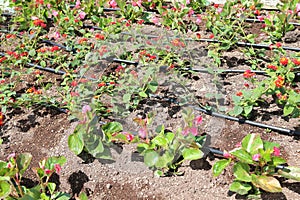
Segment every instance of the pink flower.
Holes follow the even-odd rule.
[[[151,17],[153,18],[151,19],[153,23],[157,25],[159,23],[159,19],[158,18],[154,16],[155,17]]]
[[[58,12],[54,10],[52,10],[52,13],[54,17],[57,17],[58,16]]]
[[[233,156],[231,154],[226,151],[225,150],[223,154],[224,158],[231,158]]]
[[[256,154],[252,156],[252,160],[255,161],[259,161],[260,157],[261,157],[260,154]]]
[[[15,158],[16,156],[16,154],[14,153],[12,153],[8,155],[6,159],[9,160],[11,158]]]
[[[194,120],[194,124],[196,125],[200,125],[202,123],[203,119],[204,118],[200,115],[198,116],[196,116]]]
[[[241,147],[241,142],[239,142],[234,146],[237,148]]]
[[[86,14],[85,12],[81,11],[79,14],[80,19],[83,20],[85,18]]]
[[[299,17],[300,15],[300,3],[299,3],[297,4],[296,5],[296,14],[297,12]]]
[[[257,18],[259,21],[263,21],[264,19],[264,17],[262,16],[257,16]]]
[[[54,164],[54,168],[57,174],[59,174],[61,171],[61,166],[58,164]]]
[[[116,8],[117,6],[117,4],[115,0],[111,0],[109,3],[109,4],[112,8]]]
[[[138,0],[136,3],[136,1],[132,1],[132,6],[135,6],[133,7],[137,6],[141,7],[142,5],[142,0]]]
[[[147,132],[146,128],[141,128],[138,133],[141,138],[146,138],[147,134]]]
[[[187,136],[189,134],[189,130],[190,129],[186,128],[182,131],[182,135]]]
[[[273,155],[276,156],[280,156],[281,152],[280,154],[280,149],[276,147],[273,147]]]
[[[7,168],[12,168],[12,164],[10,162],[7,164]]]
[[[80,0],[77,0],[75,6],[76,9],[79,9],[81,4]]]
[[[190,0],[186,0],[186,5],[189,5],[190,4]]]
[[[48,169],[45,169],[45,173],[48,175],[51,174],[52,171]]]
[[[192,9],[190,9],[188,13],[188,17],[190,17],[194,14],[194,10]]]
[[[222,8],[218,8],[217,10],[217,14],[218,12],[219,14],[222,12]]]
[[[126,138],[128,141],[132,141],[134,138],[134,136],[132,134],[128,133],[126,134]]]
[[[196,24],[198,25],[202,22],[202,18],[201,15],[197,15]]]
[[[191,135],[197,136],[198,135],[198,131],[197,127],[191,127],[189,131],[193,134]]]
[[[88,105],[84,105],[82,108],[82,113],[84,114],[90,111],[91,111],[91,107]]]

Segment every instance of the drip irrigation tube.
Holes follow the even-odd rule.
[[[259,23],[263,23],[265,22],[258,19],[251,18],[247,18],[245,19],[244,20],[244,21],[249,22]],[[293,22],[289,22],[288,24],[296,26],[300,26],[300,23]],[[235,20],[238,18],[233,18]]]
[[[187,106],[193,108],[193,109],[204,113],[208,115],[225,119],[238,122],[241,124],[247,124],[258,127],[268,129],[282,133],[292,136],[300,136],[300,132],[298,131],[285,128],[278,127],[270,125],[268,125],[252,121],[241,118],[234,117],[227,115],[211,111],[207,109],[201,108],[201,107],[189,104],[184,105],[182,106]],[[177,102],[175,98],[161,97],[157,95],[151,95],[150,97],[161,99],[174,103],[179,104],[179,102]]]
[[[252,47],[260,49],[262,48],[265,49],[270,49],[270,45],[264,44],[255,44],[243,42],[237,42],[236,44],[239,46],[245,46]],[[193,41],[197,41],[206,42],[217,43],[221,43],[221,41],[214,39],[198,39]],[[290,47],[284,46],[280,47],[285,50],[298,51],[296,52],[300,51],[300,48]],[[194,39],[188,38],[185,40],[190,41]]]
[[[223,74],[234,73],[244,73],[248,70],[239,70],[223,69],[219,69],[217,70],[213,70],[214,72]],[[210,70],[206,69],[189,68],[182,68],[182,70],[192,71],[202,73],[210,73]],[[251,73],[255,73],[256,74],[268,76],[266,71],[256,70],[251,70]],[[295,76],[300,76],[300,72],[295,72]]]

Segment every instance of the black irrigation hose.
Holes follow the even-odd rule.
[[[205,109],[198,106],[187,104],[182,106],[187,106],[192,108],[195,110],[200,111],[208,115],[225,119],[238,122],[241,124],[247,124],[258,127],[268,129],[282,133],[292,136],[300,136],[300,132],[298,131],[285,128],[277,127],[260,123],[244,119],[245,118],[241,118],[233,117],[228,115],[222,114]],[[179,104],[176,100],[175,98],[161,97],[157,95],[151,95],[150,97],[156,98],[168,101],[174,103]]]
[[[257,48],[260,49],[270,49],[270,45],[264,44],[256,44],[241,42],[239,42],[235,43],[239,46],[245,47],[244,46]],[[193,41],[197,41],[204,42],[215,43],[222,43],[221,41],[214,39],[198,39]],[[285,50],[298,51],[296,52],[300,51],[300,48],[290,47],[284,46],[280,47]],[[188,38],[185,40],[190,41],[194,39]]]
[[[258,127],[268,129],[279,132],[284,133],[291,136],[300,136],[300,132],[295,130],[288,129],[264,124],[252,121],[241,118],[233,117],[228,115],[222,114],[215,112],[196,106],[189,106],[198,111],[200,111],[208,115],[225,119],[238,122],[241,124],[247,124]]]
[[[217,70],[213,70],[214,72],[223,74],[234,73],[238,73],[236,74],[243,73],[244,73],[248,70],[239,70],[223,69],[219,69]],[[210,73],[210,70],[206,69],[189,68],[182,68],[182,70],[192,71],[202,73]],[[256,74],[268,76],[266,71],[256,70],[251,70],[251,73],[255,73]],[[300,76],[300,72],[296,72],[295,75],[296,76]]]
[[[259,23],[263,23],[265,22],[258,19],[251,18],[247,18],[245,19],[244,20],[244,21],[249,22]],[[296,26],[300,26],[300,23],[293,22],[289,22],[288,24]],[[236,19],[235,17],[234,19]]]

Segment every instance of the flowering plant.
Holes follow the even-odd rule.
[[[71,198],[69,194],[60,192],[56,192],[56,183],[50,182],[50,178],[54,172],[55,173],[59,174],[61,170],[61,166],[66,162],[66,157],[52,157],[45,159],[39,163],[39,167],[34,169],[36,174],[39,179],[39,184],[32,188],[26,188],[26,186],[22,185],[22,179],[25,172],[28,168],[30,164],[33,156],[29,153],[23,153],[18,155],[14,154],[14,153],[8,156],[7,161],[0,161],[0,198],[9,199],[17,199],[20,197],[23,199],[58,199],[62,200]]]
[[[262,81],[258,81],[255,77],[255,73],[253,73],[249,70],[245,71],[244,78],[250,82],[244,85],[248,88],[250,83],[254,84],[255,88],[251,90],[249,89],[242,90],[238,92],[232,97],[235,105],[233,110],[230,111],[230,114],[236,116],[241,114],[246,117],[249,117],[252,111],[254,106],[258,105],[258,101],[266,101],[262,98],[265,96],[272,96],[274,101],[281,107],[283,107],[283,115],[286,116],[291,115],[292,117],[296,117],[300,115],[299,108],[300,102],[300,98],[299,89],[294,82],[296,75],[295,69],[300,65],[300,61],[299,58],[288,58],[284,56],[282,57],[277,57],[272,63],[267,65],[266,74],[267,72],[268,77]]]
[[[175,132],[166,131],[163,125],[157,127],[156,132],[154,137],[150,139],[148,135],[149,133],[145,124],[150,120],[138,120],[142,126],[141,130],[138,132],[147,139],[140,142],[137,146],[138,150],[144,158],[144,161],[146,165],[155,171],[155,175],[160,176],[174,174],[182,174],[177,171],[179,166],[183,161],[188,160],[195,160],[199,159],[203,157],[203,153],[200,149],[205,141],[205,136],[200,136],[198,133],[198,126],[203,121],[201,116],[194,117],[191,110],[186,110],[183,114],[185,115],[186,123],[183,129],[181,127]]]
[[[225,168],[231,163],[233,163],[233,172],[235,179],[228,189],[241,195],[245,195],[251,193],[255,195],[261,195],[261,189],[268,192],[281,192],[282,189],[279,181],[274,177],[283,177],[292,179],[300,182],[300,168],[288,166],[281,166],[286,163],[286,160],[282,158],[280,153],[279,144],[262,140],[258,134],[248,134],[236,148],[229,152],[225,152],[224,155],[225,159],[220,160],[215,163],[213,167],[213,175],[216,176],[220,175]]]

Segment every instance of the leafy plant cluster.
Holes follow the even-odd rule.
[[[241,195],[248,195],[249,198],[256,198],[261,195],[262,190],[269,192],[281,192],[282,188],[277,178],[282,177],[298,181],[300,181],[300,168],[290,166],[286,166],[286,160],[281,157],[279,146],[277,143],[270,142],[262,140],[258,134],[248,134],[242,141],[238,147],[224,154],[226,158],[216,162],[213,167],[213,172],[214,176],[219,176],[226,167],[233,163],[233,175],[236,177],[228,189]]]

